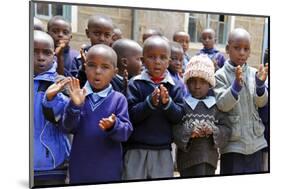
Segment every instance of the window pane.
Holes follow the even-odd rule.
[[[60,4],[52,4],[52,16],[59,15],[63,15],[63,6]]]
[[[196,42],[196,20],[193,18],[191,18],[189,19],[188,32],[190,36],[190,40],[193,42]]]
[[[224,24],[225,23],[220,23],[219,26],[219,32],[218,43],[222,44],[225,43],[224,38],[225,38],[224,34],[225,36],[224,27],[225,29]]]
[[[49,15],[48,10],[48,4],[42,3],[37,3],[37,14],[41,15],[45,15],[48,16]]]

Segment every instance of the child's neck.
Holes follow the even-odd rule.
[[[109,85],[110,84],[107,85],[101,89],[97,89],[90,85],[93,92],[96,93],[100,92],[106,89]]]

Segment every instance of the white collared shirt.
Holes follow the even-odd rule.
[[[194,110],[199,102],[201,101],[209,108],[210,108],[214,105],[216,104],[216,100],[215,97],[211,96],[208,96],[204,99],[198,99],[194,98],[190,95],[184,98],[184,99],[188,105],[193,109],[191,110]]]

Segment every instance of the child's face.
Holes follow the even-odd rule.
[[[101,91],[107,87],[112,79],[116,73],[116,68],[114,68],[111,57],[110,57],[103,52],[104,53],[98,52],[94,53],[92,53],[87,55],[87,61],[85,65],[85,70],[87,77],[87,79],[90,84],[93,88],[95,92]]]
[[[250,55],[250,42],[248,38],[239,38],[232,40],[226,47],[226,51],[229,55],[230,60],[236,65],[240,65],[241,66],[246,63],[247,60]]]
[[[37,75],[44,72],[48,70],[52,67],[53,64],[54,54],[53,46],[51,44],[48,40],[34,40],[34,74]]]
[[[100,44],[104,44],[110,46],[110,45],[112,42],[113,29],[110,24],[100,23],[93,23],[87,30],[86,28],[86,33],[87,37],[90,39],[92,45]]]
[[[180,73],[182,72],[183,56],[183,52],[179,50],[172,50],[171,53],[171,58],[169,66],[169,68],[172,72],[176,73]]]
[[[208,31],[204,31],[201,35],[201,40],[203,44],[204,48],[210,49],[214,48],[215,40],[215,36],[213,32]]]
[[[206,97],[208,93],[210,86],[208,82],[204,79],[196,77],[193,77],[188,80],[187,79],[187,84],[189,91],[192,96],[193,97],[197,99],[202,99]]]
[[[140,74],[142,65],[142,60],[141,62],[142,55],[142,51],[136,50],[135,50],[126,58],[127,60],[127,69],[129,77],[132,77],[137,75]]]
[[[72,37],[71,33],[71,29],[69,23],[68,23],[63,20],[59,20],[60,19],[53,21],[53,22],[50,27],[48,31],[48,32],[54,40],[55,44],[55,47],[59,46],[61,42],[63,42],[67,45],[65,46],[69,46],[69,43]]]
[[[176,35],[174,39],[174,41],[180,43],[185,53],[186,52],[187,52],[189,48],[189,37],[186,35]]]
[[[169,65],[169,60],[170,52],[169,54],[170,49],[166,46],[164,45],[160,46],[158,45],[156,46],[149,46],[144,52],[144,58],[143,56],[144,63],[149,73],[152,77],[162,77]]]

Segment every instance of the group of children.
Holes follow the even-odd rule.
[[[173,177],[174,167],[170,144],[174,142],[177,146],[177,169],[182,177],[214,175],[219,157],[221,174],[253,173],[262,171],[262,149],[268,146],[264,136],[264,126],[258,113],[258,108],[262,108],[267,104],[268,94],[266,85],[268,65],[261,65],[257,71],[246,63],[250,53],[250,35],[245,29],[237,28],[230,32],[226,47],[229,59],[225,60],[224,56],[214,48],[215,42],[215,32],[211,29],[205,29],[202,33],[202,41],[204,48],[195,56],[190,58],[187,53],[189,46],[189,35],[184,32],[176,32],[173,37],[174,42],[170,42],[159,31],[151,29],[144,33],[142,46],[130,39],[123,39],[121,31],[115,28],[111,19],[103,15],[96,15],[89,18],[85,32],[92,45],[85,46],[78,52],[70,47],[71,33],[71,26],[63,17],[55,16],[48,22],[47,33],[38,20],[34,21],[34,150],[33,158],[34,168],[34,184],[38,186],[43,185],[64,184],[68,173],[70,184],[99,183],[126,180],[164,178]]]

